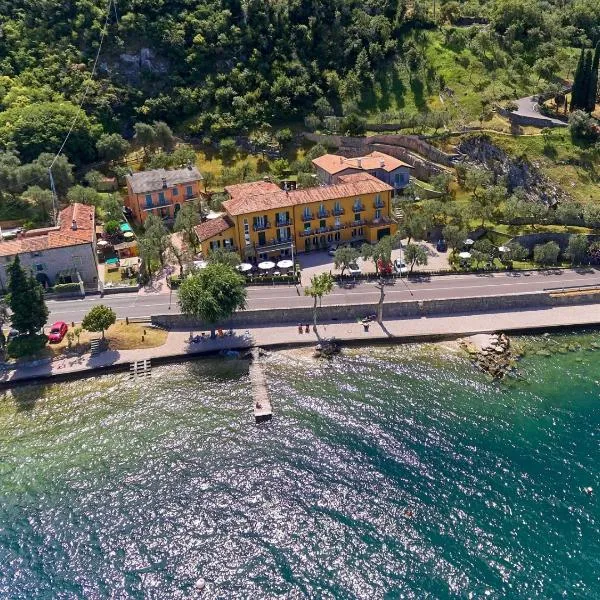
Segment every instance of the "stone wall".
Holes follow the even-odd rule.
[[[548,292],[536,292],[503,296],[485,297],[456,298],[432,300],[392,302],[384,304],[384,319],[420,318],[426,316],[436,316],[508,311],[557,306],[600,303],[600,292],[577,296],[566,296],[552,297]],[[241,311],[219,325],[224,328],[241,328],[288,324],[292,327],[300,323],[312,323],[313,311],[311,307],[297,308]],[[376,303],[356,305],[326,306],[320,308],[318,313],[319,323],[329,323],[340,321],[354,321],[376,313]],[[209,325],[193,318],[178,314],[154,315],[151,322],[169,328],[188,328],[209,330]]]

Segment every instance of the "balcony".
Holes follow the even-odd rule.
[[[267,221],[265,221],[261,223],[257,223],[253,224],[253,228],[254,232],[263,231],[270,228],[271,227],[271,223]]]
[[[276,223],[276,227],[281,227],[292,226],[293,224],[293,220],[288,218],[289,219],[277,220]]]
[[[382,216],[384,217],[377,218],[370,221],[369,220],[369,225],[375,226],[376,227],[384,225],[388,225],[392,223],[392,219],[386,216]]]
[[[275,249],[284,247],[288,247],[292,243],[293,239],[291,236],[287,238],[276,239],[278,238],[273,238],[266,240],[263,244],[259,243],[255,244],[255,247],[262,250],[267,249]]]
[[[302,216],[302,221],[306,222],[310,221],[314,219],[314,213],[304,213]]]
[[[363,226],[367,225],[367,220],[354,220],[336,225],[322,228],[318,228],[307,230],[301,231],[299,234],[300,237],[307,237],[313,235],[320,235],[326,233],[334,232],[339,230]],[[383,219],[380,219],[380,225],[383,224]]]
[[[326,210],[319,210],[317,214],[317,216],[319,219],[323,219],[329,217],[330,215],[330,211]]]
[[[335,208],[332,210],[332,214],[335,216],[340,216],[344,214],[345,212],[344,208],[338,207],[339,208]]]
[[[374,208],[377,209],[381,209],[385,208],[385,202],[382,200],[375,200],[373,204]]]
[[[364,204],[360,203],[358,203],[353,205],[353,212],[358,213],[356,212],[361,212],[365,210],[365,208]]]

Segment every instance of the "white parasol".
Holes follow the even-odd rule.
[[[293,263],[292,260],[286,259],[285,259],[278,262],[277,265],[278,268],[287,269],[293,267]]]
[[[252,270],[253,266],[252,264],[248,263],[242,263],[237,266],[237,269],[242,272],[246,272]]]
[[[459,254],[459,258],[464,259],[470,259],[471,257],[471,253],[467,252],[462,252]]]
[[[272,269],[276,266],[274,262],[270,261],[265,261],[258,264],[258,268],[262,270],[268,270]]]

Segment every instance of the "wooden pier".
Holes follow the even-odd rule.
[[[253,404],[254,415],[256,423],[268,421],[272,419],[272,408],[269,396],[265,374],[260,360],[259,349],[255,347],[252,351],[252,360],[250,364],[249,373],[252,386]]]

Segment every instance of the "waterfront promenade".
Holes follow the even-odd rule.
[[[444,315],[411,319],[384,320],[383,327],[376,323],[370,323],[369,331],[365,332],[362,324],[355,322],[325,323],[319,326],[319,335],[324,338],[334,337],[349,344],[399,343],[440,340],[496,331],[515,332],[527,330],[549,331],[557,327],[596,325],[600,323],[600,304],[581,305],[465,315]],[[234,332],[234,335],[190,344],[190,330],[177,330],[169,332],[166,343],[159,347],[142,350],[108,351],[95,356],[85,355],[43,362],[32,366],[25,366],[1,372],[0,385],[8,386],[19,381],[59,378],[81,377],[113,371],[129,369],[129,364],[137,360],[149,359],[156,362],[186,360],[195,355],[209,354],[229,349],[236,350],[257,346],[269,349],[307,345],[314,346],[318,341],[314,332],[299,334],[297,325],[286,325],[258,327]],[[199,335],[200,331],[196,330],[192,334]]]
[[[386,286],[386,303],[407,300],[425,300],[470,297],[486,297],[582,286],[600,286],[600,270],[590,267],[580,269],[552,269],[541,271],[520,271],[496,273],[431,276],[425,274],[401,280],[394,280],[392,285]],[[92,306],[101,303],[113,308],[119,319],[147,317],[159,314],[180,313],[177,301],[177,293],[170,294],[168,288],[164,287],[159,292],[147,294],[132,293],[109,295],[102,298],[98,295],[91,295],[83,299],[48,300],[47,304],[50,312],[49,323],[60,319],[69,322],[80,322]],[[248,287],[247,309],[252,310],[307,307],[312,306],[312,299],[305,296],[303,286],[279,285],[274,286]],[[374,282],[359,281],[346,287],[336,286],[332,293],[322,299],[322,306],[377,303],[379,292]]]

